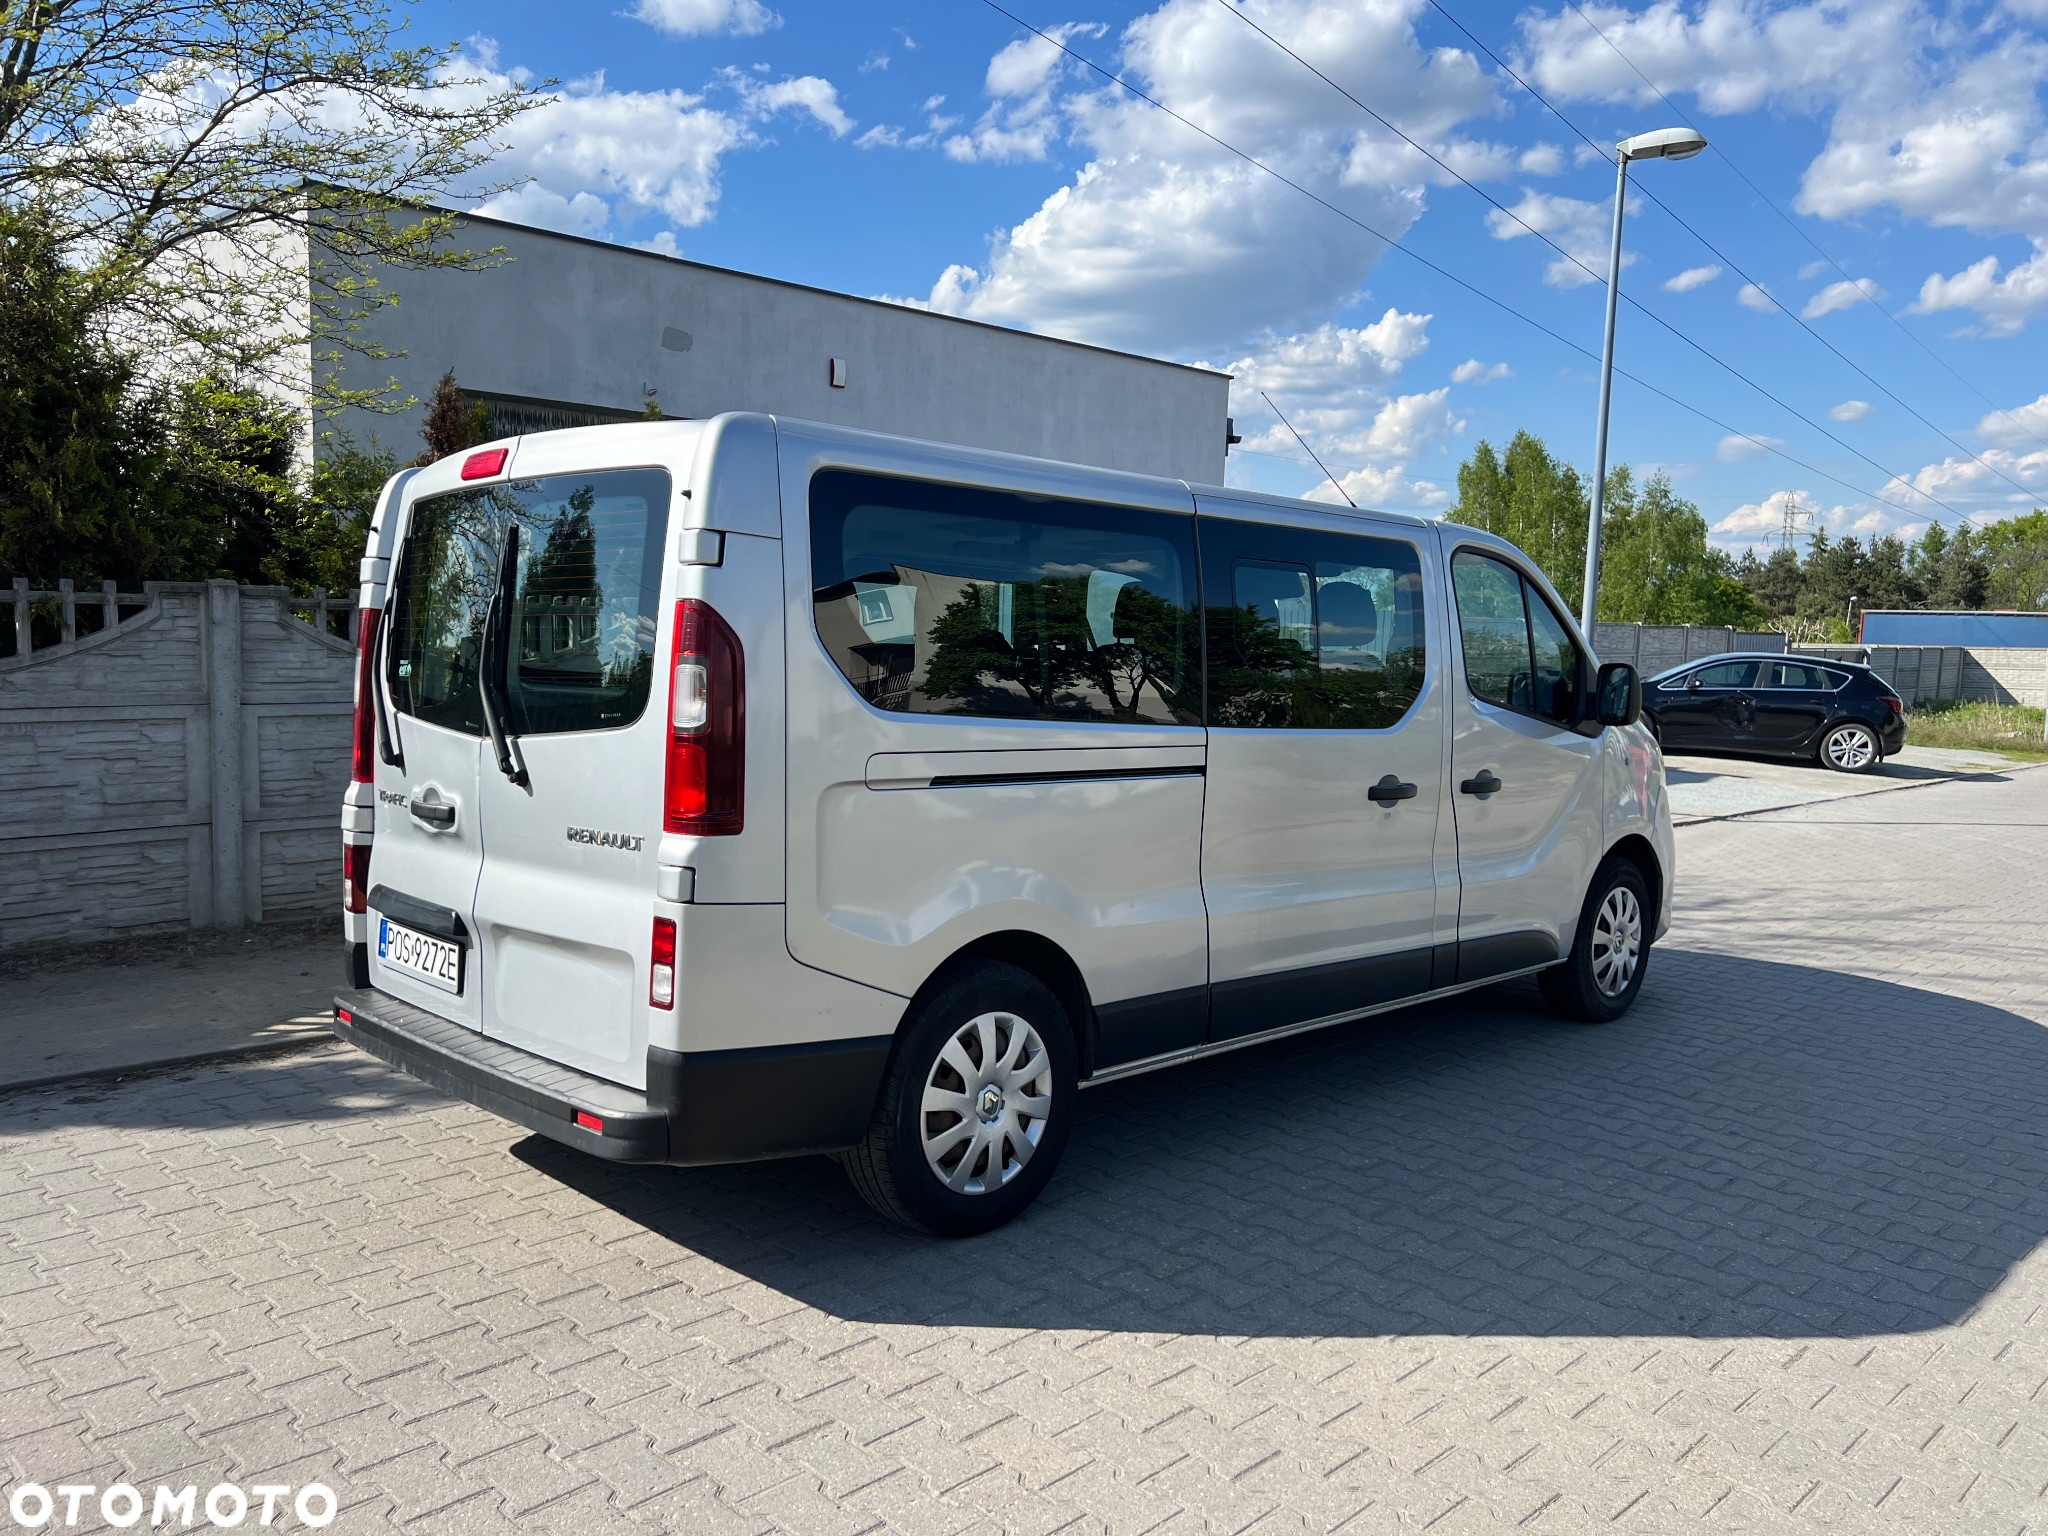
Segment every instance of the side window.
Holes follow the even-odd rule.
[[[663,470],[620,470],[510,482],[423,499],[413,509],[397,576],[389,665],[391,698],[400,712],[476,735],[483,731],[480,681],[483,667],[503,665],[507,731],[525,735],[617,728],[640,718],[650,694],[670,478]],[[486,648],[486,622],[507,537],[516,530],[519,541],[507,630]]]
[[[1213,725],[1232,728],[1387,729],[1399,724],[1418,699],[1426,676],[1420,554],[1402,540],[1284,528],[1220,519],[1204,519],[1202,534],[1208,586],[1208,720]]]
[[[1767,663],[1764,687],[1813,691],[1830,691],[1836,686],[1835,677],[1809,665],[1792,663]]]
[[[1479,699],[1509,708],[1532,710],[1534,697],[1526,606],[1520,576],[1499,560],[1462,552],[1454,558],[1453,571],[1468,688]]]
[[[815,622],[826,651],[856,690],[874,706],[896,712],[1104,722],[1199,723],[1200,661],[1195,627],[1193,517],[843,471],[825,471],[811,482],[811,518]]]
[[[1540,592],[1517,571],[1497,559],[1465,551],[1454,557],[1453,575],[1463,639],[1468,688],[1479,699],[1567,725],[1577,717],[1582,671],[1581,654],[1567,627]]]
[[[1751,686],[1756,675],[1757,663],[1749,661],[1712,664],[1698,669],[1694,674],[1702,688],[1747,688]]]
[[[1580,654],[1566,626],[1541,595],[1525,582],[1533,654],[1534,712],[1562,724],[1571,724],[1578,716],[1579,694],[1582,673]]]

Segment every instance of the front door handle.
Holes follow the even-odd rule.
[[[1388,804],[1414,798],[1418,792],[1415,784],[1401,781],[1390,772],[1367,790],[1368,798],[1376,803]]]
[[[1478,776],[1463,781],[1460,785],[1460,793],[1478,796],[1492,795],[1503,787],[1503,781],[1498,778],[1489,770],[1482,770]]]

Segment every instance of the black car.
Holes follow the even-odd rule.
[[[1904,701],[1867,666],[1782,655],[1733,653],[1688,663],[1656,675],[1643,683],[1643,717],[1666,751],[1700,750],[1816,760],[1824,766],[1848,773],[1870,772],[1904,747],[1907,731]]]

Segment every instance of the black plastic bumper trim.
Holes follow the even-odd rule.
[[[639,1092],[561,1066],[415,1008],[375,989],[349,989],[337,995],[334,1029],[341,1037],[434,1087],[567,1144],[614,1162],[659,1163],[668,1160],[669,1116]],[[579,1109],[600,1119],[602,1134],[575,1123]]]

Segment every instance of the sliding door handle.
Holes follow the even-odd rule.
[[[1416,784],[1401,781],[1390,772],[1367,790],[1368,798],[1376,803],[1388,804],[1414,798],[1418,793]]]
[[[1460,792],[1468,795],[1483,796],[1491,795],[1503,787],[1503,782],[1489,770],[1482,770],[1478,776],[1463,781],[1460,785]]]

